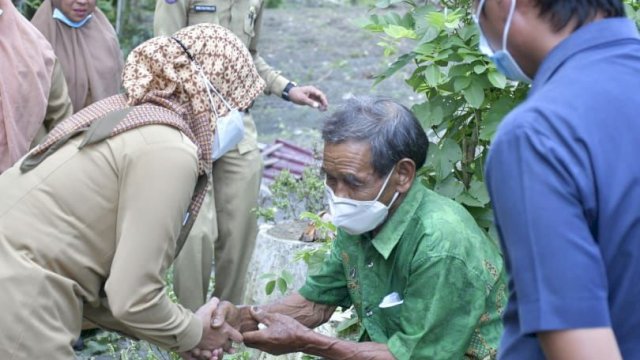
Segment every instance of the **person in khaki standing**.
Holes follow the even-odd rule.
[[[220,355],[220,349],[229,350],[229,340],[242,341],[242,336],[225,323],[211,325],[211,315],[218,303],[216,297],[194,313],[171,301],[165,290],[165,275],[196,217],[203,200],[212,162],[211,143],[219,121],[240,109],[245,109],[264,90],[265,84],[256,71],[249,53],[241,41],[225,28],[209,23],[182,29],[172,37],[158,37],[141,44],[129,56],[122,75],[126,94],[112,96],[95,103],[63,121],[29,154],[0,176],[0,289],[0,359],[74,359],[72,344],[79,335],[83,317],[99,326],[182,353],[184,358],[191,359],[193,354]]]
[[[205,202],[206,209],[195,225],[192,234],[174,267],[174,289],[180,302],[188,308],[195,309],[206,301],[211,269],[212,252],[215,243],[215,281],[214,296],[236,303],[242,303],[246,273],[253,251],[257,233],[257,220],[251,209],[256,208],[262,168],[261,158],[257,145],[256,126],[247,110],[243,115],[244,137],[235,147],[213,163],[212,187]],[[157,0],[154,22],[154,35],[169,35],[185,26],[207,22],[221,25],[229,29],[242,40],[252,55],[255,66],[267,85],[265,93],[275,95],[299,105],[306,105],[325,111],[328,105],[325,94],[313,86],[297,86],[267,64],[257,51],[257,44],[259,37],[264,5],[264,0]]]
[[[29,148],[34,145],[59,122],[71,115],[72,109],[62,68],[57,60],[53,50],[42,34],[23,17],[9,0],[0,0],[0,72],[0,174],[7,169],[28,152]]]

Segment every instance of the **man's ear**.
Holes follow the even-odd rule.
[[[396,164],[396,176],[395,174],[396,182],[396,191],[400,193],[404,193],[408,192],[411,186],[416,174],[416,167],[414,161],[408,158],[404,158]]]

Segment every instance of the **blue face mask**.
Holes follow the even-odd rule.
[[[477,12],[474,18],[479,30],[480,36],[479,47],[480,51],[492,60],[496,66],[497,70],[503,74],[509,79],[522,82],[531,83],[532,79],[525,74],[507,49],[507,40],[509,31],[514,13],[515,12],[516,0],[512,0],[509,14],[505,26],[502,42],[502,50],[494,51],[490,46],[483,32],[479,22],[481,12],[485,2],[485,0],[481,0],[479,4]]]
[[[73,28],[79,28],[83,26],[92,18],[92,14],[90,14],[80,21],[76,22],[74,22],[64,15],[65,14],[58,9],[56,7],[53,12],[53,18],[58,20]]]

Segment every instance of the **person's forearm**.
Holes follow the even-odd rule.
[[[309,328],[314,328],[328,321],[336,308],[335,306],[324,305],[315,303],[307,300],[295,291],[294,293],[277,302],[259,306],[267,312],[278,313],[292,317],[302,324]]]
[[[318,356],[332,360],[374,360],[394,360],[395,358],[389,350],[386,344],[371,342],[356,343],[329,337],[311,331],[307,331],[303,336],[306,343],[308,344],[302,351],[308,354]]]
[[[602,359],[613,360],[622,359],[613,331],[609,328],[593,328],[589,329],[580,329],[561,331],[554,331],[538,333],[538,337],[547,359],[553,360],[557,359],[568,360],[597,360]]]

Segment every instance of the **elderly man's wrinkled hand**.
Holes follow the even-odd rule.
[[[305,333],[312,331],[291,317],[276,313],[268,313],[258,307],[253,307],[250,311],[255,320],[261,324],[261,330],[247,332],[243,333],[244,341],[245,345],[276,355],[299,351],[303,350],[306,344],[304,338]]]
[[[313,86],[308,85],[306,86],[296,86],[289,90],[289,100],[294,103],[300,105],[306,105],[317,109],[321,111],[326,111],[328,107],[328,101],[324,93],[320,90]]]

